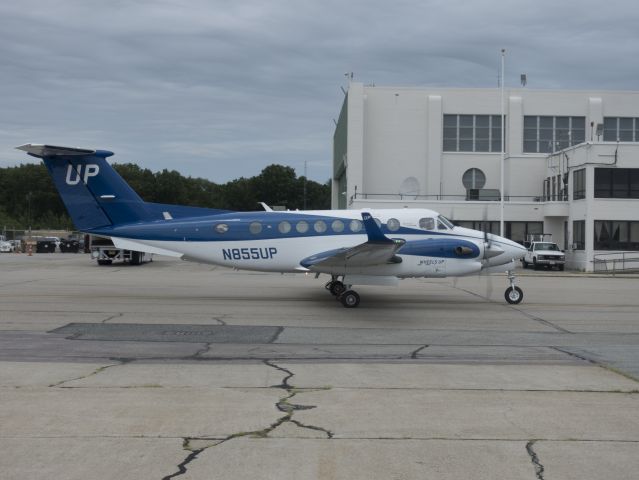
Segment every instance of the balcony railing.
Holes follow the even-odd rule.
[[[639,272],[639,251],[631,251],[627,252],[620,252],[595,254],[593,258],[593,271],[597,273],[609,273],[613,274],[620,273],[634,273]]]
[[[484,195],[480,196],[468,195],[422,195],[400,194],[376,193],[365,193],[357,192],[350,197],[351,204],[356,199],[370,200],[393,200],[424,201],[462,201],[475,202],[500,201],[501,198],[498,192],[493,195]],[[568,195],[560,194],[562,195],[536,196],[528,196],[504,195],[504,202],[564,202],[568,201]]]

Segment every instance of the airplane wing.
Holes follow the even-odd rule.
[[[301,265],[311,270],[315,267],[329,268],[333,267],[338,268],[359,267],[401,262],[401,258],[396,255],[397,250],[403,246],[406,241],[399,239],[390,239],[383,234],[373,218],[369,213],[362,213],[362,217],[365,229],[368,236],[368,241],[354,247],[331,250],[314,255],[306,258],[301,261]]]

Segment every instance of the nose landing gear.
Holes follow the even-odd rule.
[[[507,274],[510,285],[505,292],[505,300],[510,304],[519,304],[523,299],[523,290],[515,285],[515,274],[511,271],[507,271]]]

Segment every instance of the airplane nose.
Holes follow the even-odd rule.
[[[500,249],[504,251],[495,257],[495,261],[490,263],[500,263],[502,262],[507,263],[513,260],[518,260],[524,257],[527,250],[524,246],[506,238],[497,236],[493,236],[493,239],[498,242]]]

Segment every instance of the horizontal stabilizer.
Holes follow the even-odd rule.
[[[105,157],[113,155],[112,152],[72,147],[67,147],[39,144],[25,144],[15,148],[26,152],[33,156],[40,158],[60,156],[81,156],[94,155],[98,154],[98,156]]]

